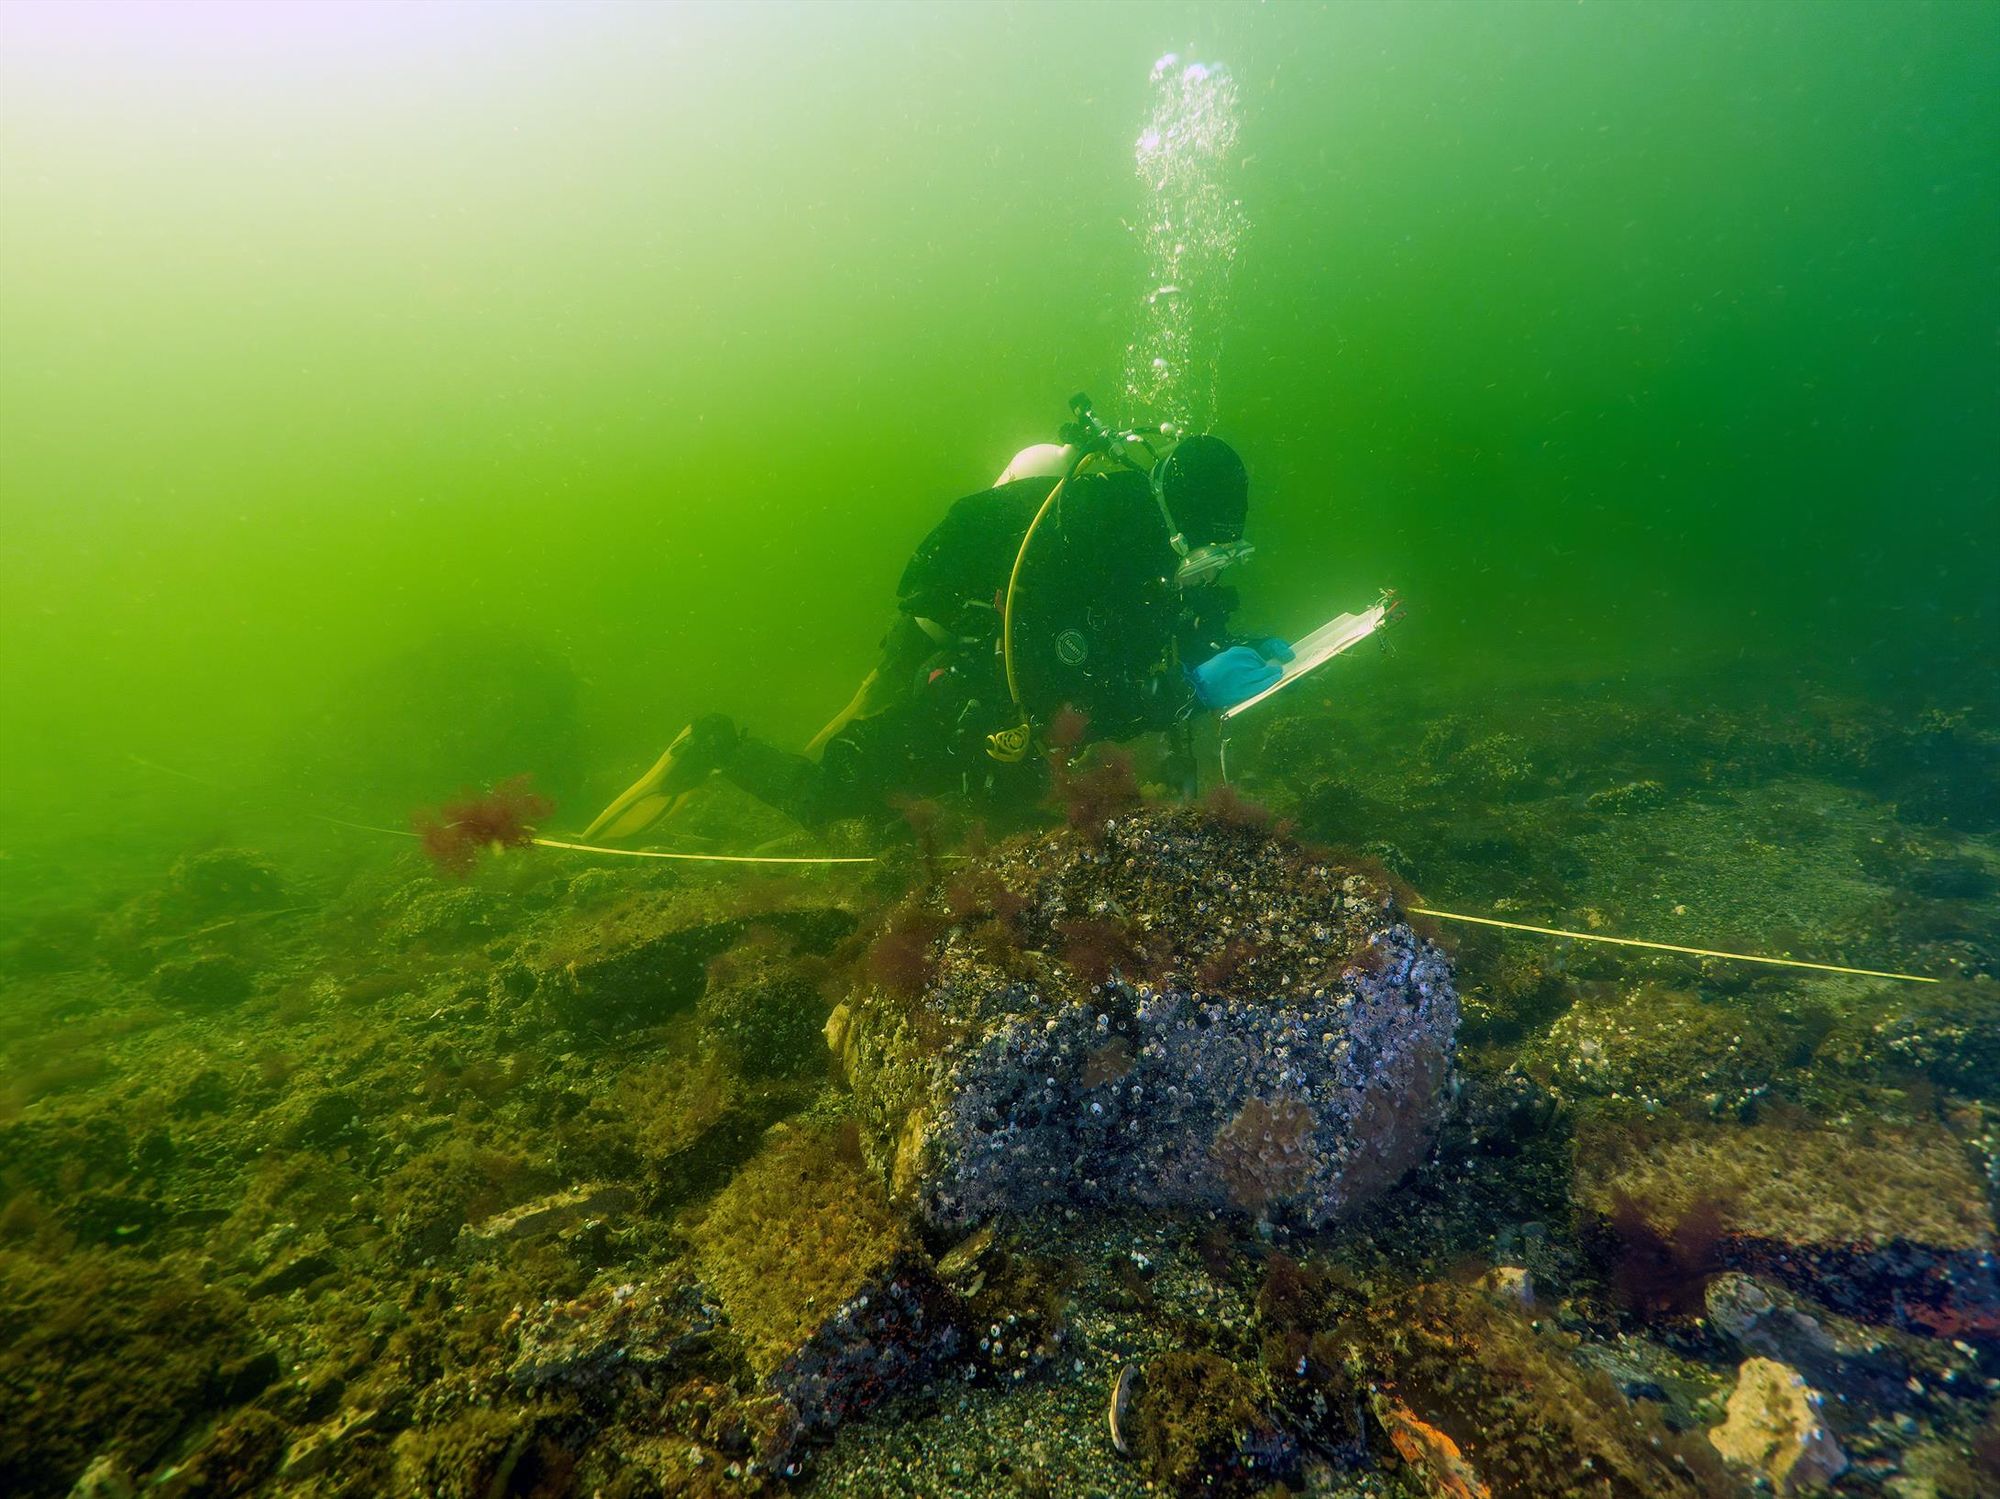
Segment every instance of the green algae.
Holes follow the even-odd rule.
[[[821,1132],[796,1128],[782,1132],[738,1172],[687,1230],[705,1281],[715,1289],[742,1341],[746,1360],[761,1377],[775,1373],[817,1334],[832,1312],[892,1274],[900,1263],[920,1250],[906,1222],[892,1210],[880,1187],[841,1155],[834,1140]]]
[[[1132,1445],[1158,1484],[1175,1494],[1248,1493],[1265,1486],[1272,1475],[1257,1472],[1256,1446],[1275,1437],[1276,1427],[1261,1407],[1259,1386],[1228,1360],[1209,1352],[1170,1353],[1145,1365],[1145,1395],[1139,1404]]]
[[[26,1252],[0,1251],[0,1398],[10,1415],[0,1426],[0,1487],[23,1494],[63,1488],[99,1452],[110,1451],[129,1469],[142,1472],[170,1455],[177,1439],[207,1415],[229,1409],[255,1396],[278,1375],[278,1366],[237,1297],[205,1287],[183,1271],[166,1271],[128,1252],[81,1250],[53,1262]]]
[[[1795,1128],[1778,1125],[1728,1128],[1606,1117],[1578,1131],[1579,1197],[1584,1205],[1607,1216],[1618,1198],[1639,1204],[1650,1220],[1672,1227],[1702,1203],[1716,1204],[1726,1230],[1780,1244],[1879,1247],[1906,1240],[1952,1251],[1988,1249],[1994,1242],[1994,1225],[1985,1185],[1969,1167],[1959,1141],[1941,1126],[1874,1125],[1847,1129]]]
[[[561,1438],[565,1423],[559,1411],[501,1410],[474,1408],[429,1431],[403,1433],[394,1444],[395,1485],[398,1492],[433,1496],[438,1499],[527,1499],[572,1492],[576,1458]]]
[[[382,1211],[391,1250],[409,1261],[418,1262],[447,1253],[462,1228],[522,1200],[554,1181],[548,1169],[507,1151],[455,1142],[439,1150],[418,1154],[385,1178],[381,1188]]]

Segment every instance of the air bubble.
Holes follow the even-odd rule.
[[[1145,196],[1142,237],[1150,288],[1175,288],[1173,296],[1150,290],[1142,297],[1138,330],[1128,347],[1125,392],[1134,420],[1168,420],[1193,431],[1211,426],[1217,395],[1221,329],[1225,319],[1229,273],[1248,220],[1229,186],[1238,131],[1238,92],[1225,67],[1166,54],[1152,68],[1152,108],[1136,143],[1135,162]]]

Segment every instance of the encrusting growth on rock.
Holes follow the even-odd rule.
[[[1109,819],[1093,834],[1029,834],[997,848],[953,887],[990,879],[1021,896],[1017,950],[997,962],[991,948],[919,894],[893,918],[863,983],[837,1013],[837,1051],[857,1098],[868,1159],[937,1226],[1058,1202],[1243,1209],[1319,1226],[1388,1188],[1430,1149],[1451,1068],[1457,1009],[1448,963],[1404,924],[1386,892],[1243,820],[1219,825],[1200,811],[1151,809]]]

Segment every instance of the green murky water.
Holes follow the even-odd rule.
[[[1673,993],[1790,1040],[1747,1074],[1688,1039],[1690,1077],[1598,1089],[1744,1128],[1863,1121],[1952,1139],[1977,1178],[2000,1136],[1984,1065],[2000,956],[2000,531],[1999,10],[1989,3],[1039,6],[14,2],[0,9],[0,1045],[0,1250],[13,1281],[136,1297],[121,1267],[161,1265],[249,1302],[242,1339],[328,1381],[311,1398],[193,1380],[183,1423],[112,1412],[56,1456],[0,1452],[0,1476],[52,1493],[106,1451],[142,1480],[197,1452],[229,1410],[266,1413],[244,1442],[282,1453],[356,1407],[371,1358],[449,1380],[473,1345],[388,1346],[428,1316],[384,1183],[472,1096],[490,1169],[465,1222],[635,1166],[553,1136],[637,1083],[497,1014],[438,1029],[452,983],[497,972],[564,910],[619,893],[839,907],[865,930],[900,891],[879,872],[792,889],[591,864],[600,886],[561,895],[577,859],[546,850],[441,897],[397,838],[414,808],[523,772],[557,805],[544,831],[578,830],[695,715],[721,711],[777,745],[803,744],[871,667],[911,548],[1087,390],[1114,422],[1209,414],[1252,473],[1243,623],[1288,638],[1393,586],[1408,604],[1385,653],[1369,647],[1237,732],[1231,768],[1310,838],[1363,853],[1443,906],[1689,944],[1920,972],[1952,980],[1949,1021],[1865,988],[1469,934],[1458,951],[1468,1068],[1553,1089],[1602,1075],[1632,995]],[[411,1456],[404,1433],[461,1428],[404,1392],[351,1452],[312,1468],[246,1457],[239,1492],[562,1492],[581,1428],[480,1437],[509,1460]],[[1684,1313],[1630,1297],[1589,1236],[1591,1123],[1575,1182],[1526,1145],[1496,1191],[1535,1232],[1480,1242],[1464,1198],[1432,1179],[1421,1256],[1519,1261],[1615,1320]],[[1024,1398],[1037,1434],[1007,1480],[1032,1493],[1133,1481],[1098,1437],[1101,1347],[1079,1331]],[[821,1479],[830,1491],[893,1492],[983,1492],[1012,1419],[1001,1401],[966,1418],[957,1478],[912,1456],[938,1409],[844,1430]],[[655,1187],[640,1231],[507,1284],[523,1304],[661,1265],[678,1211]],[[1944,1403],[1877,1469],[1975,1493],[1981,1410]],[[747,803],[721,799],[662,835],[700,849],[819,849]],[[257,1279],[287,1255],[286,1222],[359,1298],[347,1312]],[[1149,1292],[1103,1288],[1100,1254],[1074,1304],[1138,1317],[1127,1350],[1163,1346]],[[76,1332],[84,1357],[153,1357],[152,1332],[114,1316]],[[1152,70],[1164,54],[1226,66],[1227,89],[1171,97]],[[1860,1082],[1861,1033],[1946,1039]],[[1422,1487],[1376,1410],[1377,1481]],[[219,847],[252,851],[208,889],[174,862]],[[367,1072],[370,1045],[428,1057],[415,1081]],[[833,1119],[840,1106],[801,1093],[745,1117]],[[54,1398],[22,1353],[0,1402]],[[1655,1370],[1690,1432],[1722,1416]],[[360,1112],[316,1134],[310,1111],[331,1088]],[[1160,123],[1201,132],[1162,176]],[[116,1162],[88,1157],[94,1118],[123,1131]],[[146,1091],[218,1077],[211,1106]],[[671,1023],[633,1054],[693,1055]],[[1172,1317],[1210,1315],[1178,1284]]]
[[[1411,601],[1401,660],[1369,693],[1424,679],[1646,674],[1750,654],[1778,681],[1866,672],[1870,691],[1955,678],[1989,694],[1993,619],[1993,14],[1985,5],[1101,8],[1058,19],[1037,7],[721,9],[297,6],[283,20],[234,6],[11,6],[6,81],[4,678],[9,865],[33,889],[220,818],[263,836],[235,789],[287,778],[305,740],[342,739],[341,778],[292,778],[292,789],[355,805],[437,726],[383,695],[384,664],[453,635],[500,659],[517,644],[566,685],[545,766],[526,727],[475,776],[531,769],[579,812],[697,710],[732,711],[783,742],[810,735],[870,663],[904,556],[946,505],[1051,431],[1076,388],[1112,410],[1144,293],[1132,148],[1161,52],[1226,59],[1242,93],[1235,186],[1248,220],[1229,301],[1217,420],[1252,466],[1255,613],[1283,633],[1385,583]],[[131,753],[224,783],[225,799],[132,768]]]

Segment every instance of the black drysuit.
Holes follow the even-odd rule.
[[[843,817],[877,815],[894,796],[954,794],[1001,805],[1034,800],[1046,784],[1041,756],[1006,765],[987,754],[987,735],[1017,723],[1000,650],[1005,594],[1023,536],[1056,481],[1032,477],[960,499],[917,548],[899,584],[899,614],[882,641],[882,657],[846,712],[816,739],[817,761],[743,738],[721,769],[731,780],[810,826]],[[1177,556],[1147,478],[1136,472],[1117,471],[1074,478],[1035,532],[1022,563],[1015,601],[1014,658],[1022,701],[1039,727],[1067,706],[1086,716],[1087,738],[1119,740],[1170,727],[1196,710],[1195,699],[1181,662],[1198,663],[1228,645],[1227,617],[1237,604],[1234,590],[1212,586],[1182,592],[1174,583]]]

